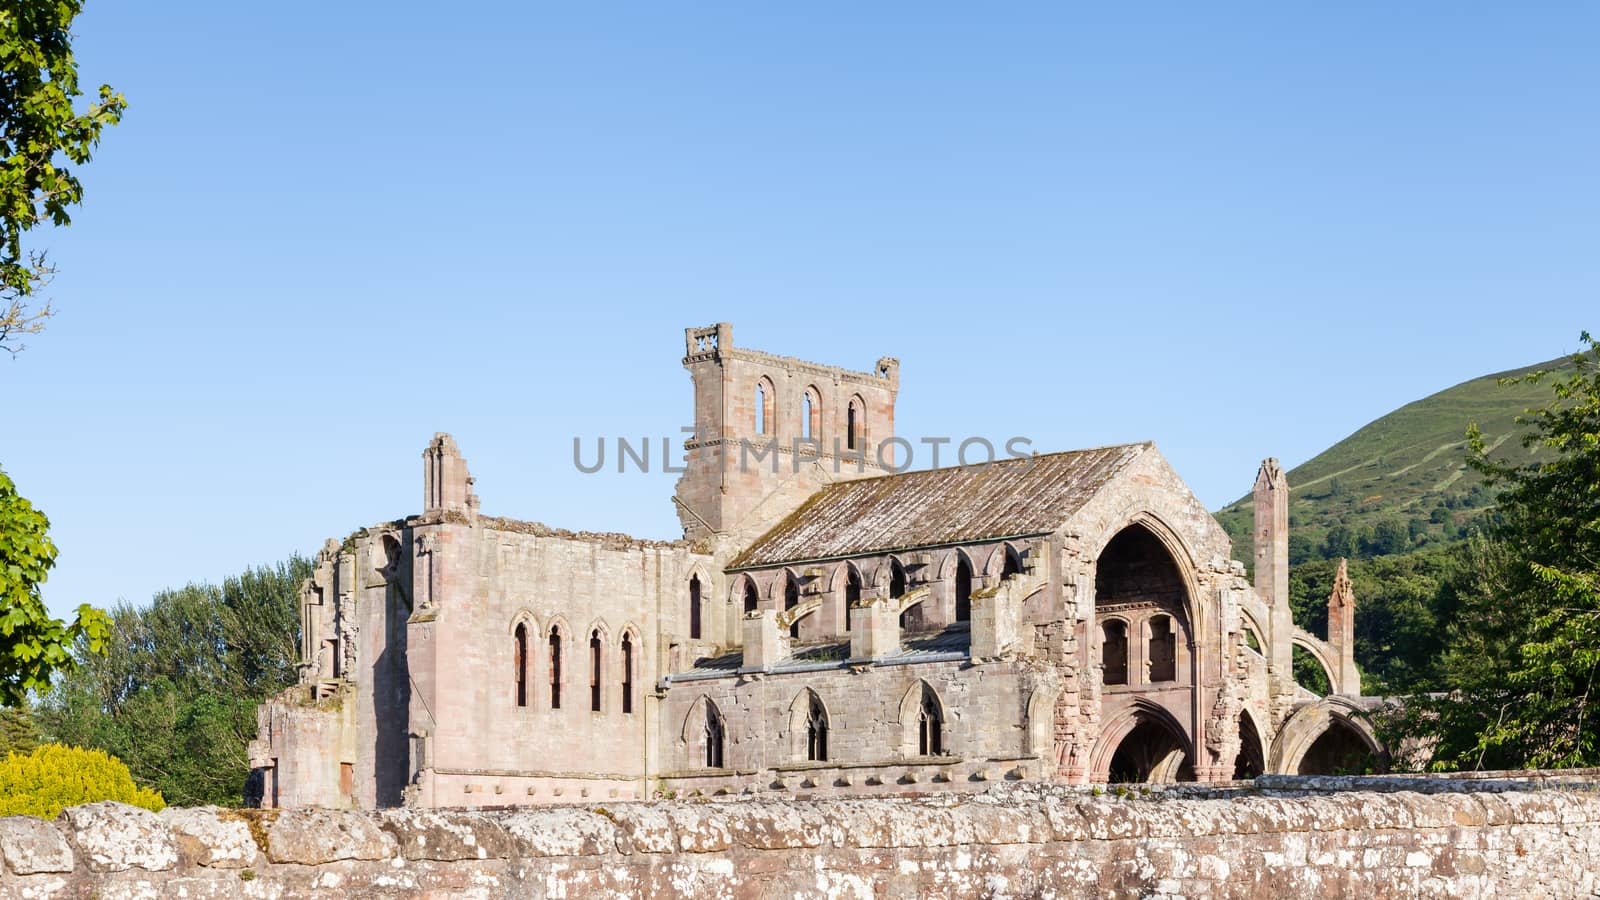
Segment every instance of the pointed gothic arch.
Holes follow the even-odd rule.
[[[899,721],[901,728],[901,753],[903,757],[943,756],[947,748],[947,721],[945,707],[936,689],[924,679],[918,678],[907,690],[902,698],[899,709]]]
[[[831,721],[827,708],[818,694],[809,687],[801,690],[791,705],[789,713],[789,728],[793,758],[802,761],[828,761]]]

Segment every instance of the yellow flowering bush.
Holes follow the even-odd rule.
[[[158,812],[166,805],[159,792],[137,786],[124,762],[101,751],[48,743],[27,754],[11,753],[0,765],[0,815],[30,815],[52,820],[64,807],[112,799]]]

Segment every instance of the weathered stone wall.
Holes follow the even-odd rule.
[[[110,802],[68,809],[53,823],[22,817],[0,818],[0,897],[343,897],[397,895],[492,897],[829,897],[1330,896],[1396,897],[1587,896],[1600,884],[1600,801],[1595,784],[1529,778],[1490,780],[1273,777],[1247,789],[1192,786],[1116,797],[1081,788],[1012,784],[980,794],[867,800],[681,801],[507,811],[399,810],[368,812],[309,809],[242,813],[209,809],[172,809],[158,815]]]

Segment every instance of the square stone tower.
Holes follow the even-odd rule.
[[[694,384],[694,434],[686,441],[687,470],[679,479],[674,500],[687,538],[707,541],[720,558],[733,554],[797,508],[819,487],[837,480],[885,474],[895,466],[894,408],[898,387],[898,359],[881,357],[870,372],[852,371],[734,347],[731,324],[721,323],[708,327],[686,329],[686,353],[683,362]]]

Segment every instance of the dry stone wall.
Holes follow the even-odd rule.
[[[672,801],[521,810],[255,811],[172,809],[158,814],[111,802],[68,809],[54,823],[23,817],[0,818],[1,896],[8,897],[528,897],[1149,897],[1387,897],[1590,896],[1600,887],[1600,794],[1583,777],[1478,779],[1299,779],[1280,776],[1248,786],[1158,789],[1149,795],[1025,784],[999,785],[982,794],[866,799]]]

